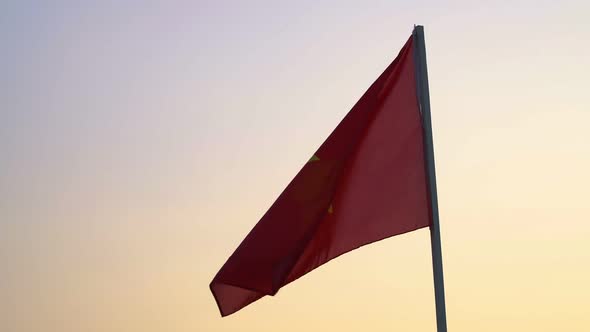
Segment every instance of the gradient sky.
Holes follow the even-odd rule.
[[[368,246],[338,258],[287,287],[229,317],[221,319],[207,283],[290,180],[403,45],[415,23],[425,25],[436,155],[447,297],[449,331],[590,331],[590,205],[586,202],[590,194],[590,103],[588,99],[590,68],[590,4],[586,1],[375,1],[174,1],[147,2],[9,1],[0,3],[0,331],[6,332],[307,331],[435,331],[434,303],[428,230],[423,229]]]

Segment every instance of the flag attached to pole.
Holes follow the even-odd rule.
[[[425,163],[423,129],[416,88],[414,38],[412,35],[396,58],[371,86],[321,146],[312,156],[226,262],[211,282],[210,287],[222,316],[230,315],[266,295],[275,295],[280,288],[336,257],[364,245],[389,237],[429,226],[431,218]]]

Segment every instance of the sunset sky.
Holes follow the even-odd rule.
[[[346,254],[282,289],[276,297],[267,297],[222,320],[207,286],[220,267],[305,162],[393,58],[410,35],[414,24],[425,26],[442,235],[449,331],[590,331],[590,175],[590,19],[590,2],[586,1],[174,1],[144,2],[120,1],[5,1],[0,4],[0,332],[162,332],[436,331],[429,235],[427,228],[388,239]]]

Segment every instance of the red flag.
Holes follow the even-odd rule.
[[[231,314],[266,295],[275,295],[280,288],[336,257],[364,245],[395,235],[426,227],[431,223],[423,147],[423,132],[416,90],[413,37],[409,38],[397,57],[371,86],[291,182],[226,262],[209,285],[223,317]]]

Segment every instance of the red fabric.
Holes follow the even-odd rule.
[[[430,225],[430,217],[423,149],[423,138],[420,114],[417,99],[414,67],[413,42],[411,37],[392,63],[371,86],[292,181],[218,272],[209,286],[223,316],[231,314],[266,295],[275,295],[280,288],[336,257],[366,244]]]

